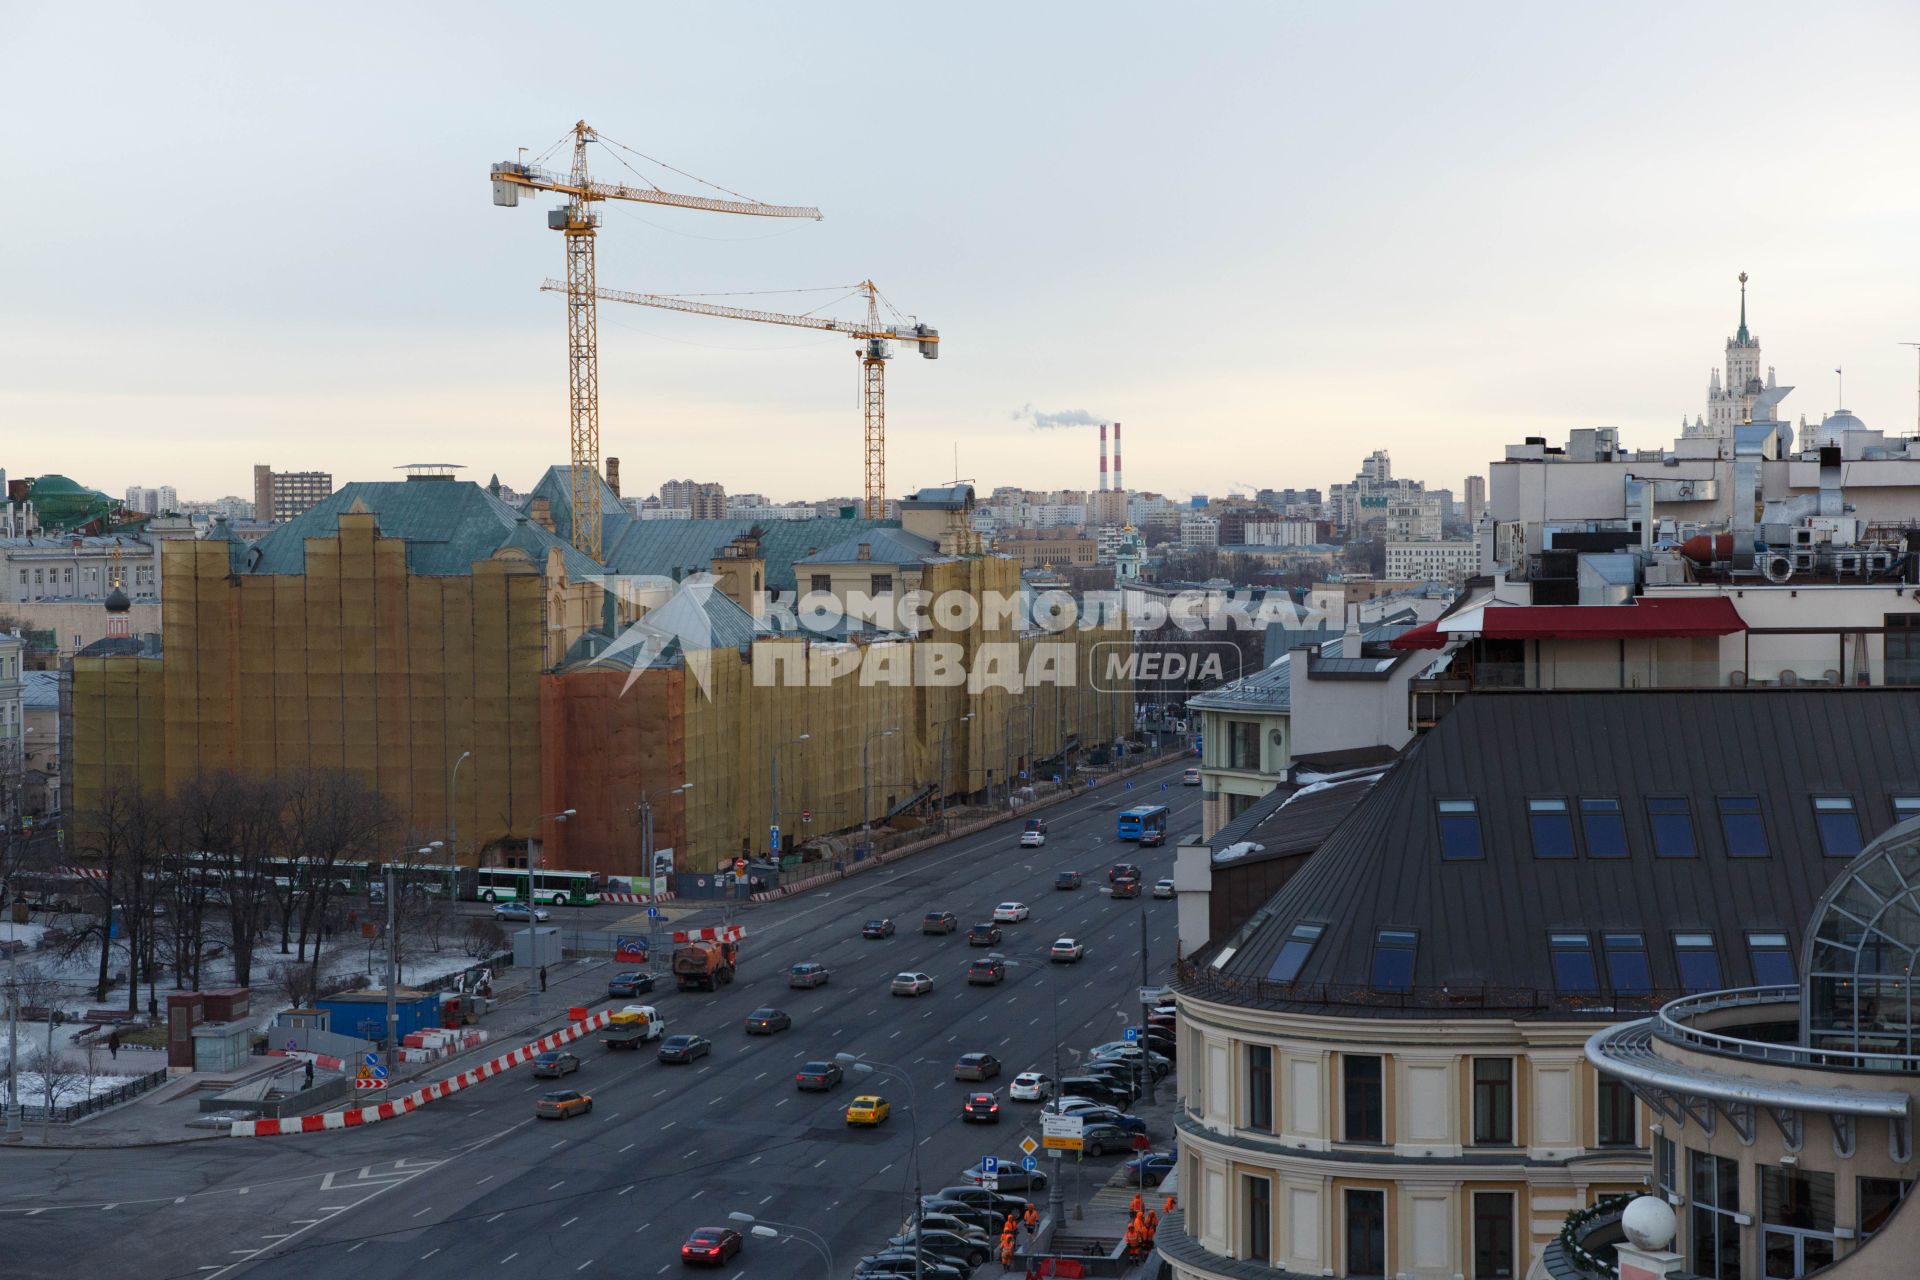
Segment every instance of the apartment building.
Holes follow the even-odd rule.
[[[319,471],[298,471],[276,472],[267,464],[256,464],[254,468],[254,494],[253,517],[261,521],[284,522],[297,517],[332,493],[333,483],[331,473]]]
[[[1387,578],[1399,580],[1411,579],[1431,581],[1457,587],[1478,571],[1479,545],[1471,540],[1428,540],[1401,542],[1389,541],[1386,548],[1385,571]]]

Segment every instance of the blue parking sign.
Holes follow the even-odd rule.
[[[1125,1041],[1130,1042],[1138,1041],[1140,1032],[1138,1027],[1128,1026],[1123,1030],[1123,1037]]]
[[[996,1157],[990,1156],[983,1156],[981,1160],[981,1168],[983,1175],[990,1177],[997,1175],[998,1171],[998,1161]]]

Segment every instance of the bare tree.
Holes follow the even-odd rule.
[[[467,917],[462,940],[464,953],[472,958],[481,959],[496,955],[507,948],[507,935],[496,922],[483,916]]]
[[[161,845],[160,836],[164,805],[132,779],[111,781],[82,819],[82,852],[89,870],[91,894],[100,911],[89,933],[95,933],[100,944],[94,1000],[104,1001],[110,984],[112,955],[117,941],[124,945],[129,959],[129,1011],[138,1011],[138,973],[147,929],[151,928],[151,880]]]
[[[46,1107],[50,1111],[60,1104],[59,1100],[83,1083],[85,1076],[60,1051],[43,1044],[36,1046],[27,1054],[23,1063],[23,1069],[40,1077]]]
[[[322,928],[334,895],[350,878],[346,864],[371,862],[379,858],[383,838],[390,834],[396,819],[390,802],[353,773],[341,770],[308,770],[289,779],[285,823],[302,874],[287,879],[299,882],[282,896],[281,951],[287,952],[290,932],[297,926],[296,960],[306,960],[309,940],[314,944],[313,960],[317,967]]]

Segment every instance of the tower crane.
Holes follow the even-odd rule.
[[[671,193],[652,185],[636,186],[592,180],[587,169],[587,147],[590,142],[611,142],[581,120],[569,132],[572,142],[572,167],[565,174],[521,161],[500,162],[491,167],[493,203],[505,207],[517,207],[521,192],[554,192],[566,196],[567,204],[548,212],[548,227],[565,235],[568,309],[572,546],[598,561],[602,555],[595,287],[595,235],[599,220],[593,203],[613,199],[752,216],[821,219],[817,208],[768,204],[726,191],[728,199]],[[568,140],[565,135],[542,155],[554,153]]]
[[[926,360],[939,358],[939,331],[905,315],[888,324],[880,316],[881,293],[870,279],[848,288],[866,297],[867,315],[864,322],[789,314],[695,301],[686,297],[632,292],[594,286],[593,298],[695,314],[844,333],[860,343],[864,437],[864,515],[872,519],[884,518],[886,501],[884,366],[892,354],[892,342],[912,343]],[[570,284],[550,279],[541,286],[545,292],[570,292]]]

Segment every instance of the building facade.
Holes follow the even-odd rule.
[[[253,515],[257,520],[283,522],[297,517],[334,492],[331,473],[316,471],[275,472],[269,464],[255,464],[254,469],[254,488]]]
[[[1386,548],[1385,574],[1389,580],[1426,580],[1457,587],[1478,571],[1479,544],[1471,540],[1429,540],[1405,542],[1389,541]]]

